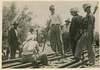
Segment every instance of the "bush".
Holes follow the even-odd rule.
[[[3,10],[2,14],[3,12],[2,21],[2,47],[4,48],[5,46],[5,49],[8,45],[8,29],[9,31],[12,27],[13,20],[14,22],[15,20],[18,21],[19,25],[20,30],[21,28],[22,34],[22,40],[23,42],[26,38],[26,35],[28,31],[28,29],[31,25],[30,24],[32,19],[31,15],[34,14],[30,11],[26,13],[26,12],[28,9],[28,8],[25,4],[25,6],[21,12],[20,13],[18,9],[17,11],[16,3],[12,3],[9,7],[7,6],[3,6]]]

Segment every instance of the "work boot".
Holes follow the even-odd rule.
[[[82,59],[74,57],[73,60],[75,60],[75,62],[78,62]]]
[[[79,62],[81,60],[79,59],[75,59],[75,62]]]
[[[57,53],[60,54],[61,54],[62,58],[64,55],[62,51],[61,51]]]
[[[77,58],[74,57],[70,59],[74,60]]]
[[[32,61],[33,68],[40,68],[39,64],[35,61]]]
[[[88,61],[86,64],[86,66],[91,66],[95,64],[95,63]]]
[[[54,56],[58,56],[58,53],[55,53]]]
[[[91,66],[95,64],[96,63],[90,62],[89,66],[90,65]]]
[[[49,64],[42,64],[45,66],[49,66]]]

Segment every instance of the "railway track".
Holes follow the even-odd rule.
[[[47,54],[48,59],[49,63],[49,65],[47,66],[42,66],[40,61],[38,61],[38,62],[40,66],[40,68],[84,68],[84,64],[86,66],[87,61],[88,63],[87,56],[87,52],[85,52],[84,56],[85,54],[85,59],[81,61],[77,62],[74,61],[69,58],[72,58],[73,57],[71,52],[69,52],[68,55],[67,55],[63,57],[59,54],[59,55],[55,57],[54,54],[55,53],[49,54]],[[26,63],[22,63],[18,61],[22,58],[17,58],[15,59],[2,61],[2,69],[12,69],[21,68],[28,69],[32,69],[33,67],[31,62]],[[96,59],[98,59],[100,55],[99,54],[99,49],[95,50],[96,57],[95,55]]]

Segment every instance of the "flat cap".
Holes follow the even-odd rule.
[[[66,21],[65,19],[65,22],[70,22],[70,19],[68,17]]]
[[[13,25],[18,25],[20,24],[16,21],[13,21]]]
[[[54,5],[51,5],[49,8],[50,11],[51,9],[55,10]]]
[[[92,6],[89,4],[83,4],[83,8],[86,10],[89,6],[90,7]]]
[[[70,9],[70,12],[74,11],[78,13],[79,11],[80,10],[76,7],[74,7]]]

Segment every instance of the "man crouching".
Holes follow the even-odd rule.
[[[36,40],[36,35],[34,35],[34,29],[32,28],[30,28],[30,30],[28,34],[27,33],[27,38],[25,42],[23,44],[23,49],[22,58],[22,62],[32,62],[33,66],[37,68],[39,67],[38,61],[40,60],[43,65],[48,65],[48,62],[46,54],[42,53],[39,53],[39,46]]]

